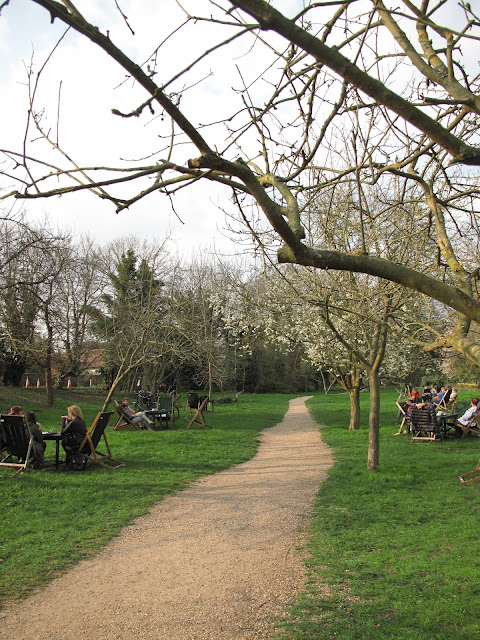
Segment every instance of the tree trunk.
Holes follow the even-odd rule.
[[[49,322],[48,313],[45,313],[45,318],[47,330],[47,342],[45,362],[45,380],[48,406],[54,406],[54,395],[53,382],[52,365],[53,343],[53,330]]]
[[[208,369],[209,385],[209,389],[208,394],[210,399],[212,398],[213,390],[213,376],[212,365],[210,361],[208,363]]]
[[[372,367],[369,372],[370,396],[369,431],[367,470],[372,471],[379,471],[379,423],[380,401],[380,387],[378,371],[377,367]]]
[[[350,389],[348,391],[350,402],[350,421],[349,430],[355,430],[359,429],[360,421],[360,400],[359,396],[360,390],[359,384],[358,386],[354,386]]]

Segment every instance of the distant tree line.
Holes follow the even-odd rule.
[[[3,220],[0,230],[4,250],[0,274],[0,373],[5,385],[20,386],[27,371],[37,371],[46,384],[49,401],[53,402],[54,387],[93,369],[102,376],[102,382],[112,395],[116,389],[134,390],[140,386],[153,392],[177,389],[207,389],[211,392],[307,392],[321,388],[327,391],[333,382],[339,382],[352,397],[352,416],[358,403],[358,393],[368,382],[368,373],[379,348],[379,331],[383,333],[383,356],[378,368],[379,379],[391,384],[411,375],[439,377],[446,358],[427,354],[407,340],[409,327],[401,319],[406,300],[403,289],[396,292],[377,279],[350,275],[330,277],[328,273],[301,270],[291,265],[262,269],[212,257],[195,257],[187,264],[175,255],[168,239],[142,242],[133,237],[101,247],[85,236],[75,241],[45,224],[34,226],[25,217]],[[462,367],[462,375],[468,375],[466,362],[448,363],[451,369]],[[416,319],[429,313],[416,303]],[[449,320],[438,314],[437,331]],[[352,428],[358,428],[358,415],[353,419]],[[397,340],[400,329],[405,337]],[[408,302],[410,316],[413,303]]]

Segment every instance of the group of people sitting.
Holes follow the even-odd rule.
[[[429,413],[429,420],[436,418],[437,425],[441,423],[441,419],[442,411],[449,410],[454,406],[458,392],[457,388],[453,387],[442,386],[439,392],[433,385],[427,383],[421,395],[417,387],[412,387],[407,400],[402,405],[398,405],[400,410],[396,421],[401,423],[400,429],[395,435],[403,434],[410,432],[410,421],[404,417],[410,418],[413,410],[422,410]],[[406,428],[402,429],[405,423]]]
[[[408,399],[404,404],[400,406],[399,416],[401,421],[401,425],[399,431],[393,435],[410,432],[410,421],[402,418],[412,416],[413,411],[423,410],[429,413],[429,420],[435,419],[437,426],[441,424],[443,414],[454,406],[458,391],[455,387],[450,388],[443,385],[438,393],[433,385],[427,384],[425,387],[421,396],[417,387],[412,387]],[[480,398],[475,397],[471,399],[470,406],[461,417],[457,418],[454,426],[456,436],[460,438],[463,434],[463,428],[469,424],[475,414],[480,413]],[[402,430],[402,426],[406,421],[406,428]],[[474,421],[471,426],[475,425]]]
[[[62,437],[62,445],[66,453],[66,457],[67,469],[71,464],[72,460],[78,453],[80,447],[87,433],[87,427],[83,417],[81,409],[76,405],[72,405],[67,408],[67,414],[61,417],[60,425]],[[22,407],[17,404],[10,409],[8,415],[15,415],[24,416],[28,436],[32,436],[36,467],[44,465],[44,453],[46,446],[43,435],[41,424],[37,421],[35,413],[32,410],[24,414]]]

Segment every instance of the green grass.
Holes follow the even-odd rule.
[[[320,490],[315,504],[310,535],[309,583],[294,607],[278,638],[287,640],[326,639],[356,640],[381,639],[421,640],[440,639],[472,640],[480,637],[480,561],[477,551],[480,483],[461,487],[457,476],[475,468],[480,457],[480,438],[450,439],[442,443],[412,442],[409,436],[392,437],[398,427],[394,425],[396,392],[382,392],[380,473],[366,472],[368,436],[368,394],[362,394],[362,428],[356,432],[348,431],[348,403],[346,395],[316,396],[308,405],[318,423],[331,425],[322,430],[322,436],[333,450],[336,462]]]
[[[126,463],[126,467],[111,471],[89,464],[85,473],[68,473],[54,469],[54,442],[47,443],[46,458],[49,465],[42,471],[28,470],[20,476],[5,468],[0,471],[0,495],[2,503],[2,517],[0,521],[0,597],[3,602],[23,597],[84,557],[95,554],[126,525],[136,517],[145,514],[151,506],[165,495],[186,486],[198,477],[214,473],[251,458],[256,450],[260,431],[281,421],[292,395],[271,395],[262,396],[242,395],[237,404],[217,406],[214,412],[207,413],[207,423],[213,426],[213,430],[193,428],[187,431],[184,411],[169,431],[114,431],[108,426],[107,436],[114,457]],[[103,404],[103,397],[86,392],[66,391],[57,393],[56,408],[46,408],[44,391],[33,389],[21,389],[14,392],[1,388],[0,393],[1,411],[5,413],[12,404],[20,404],[25,410],[35,410],[44,430],[57,429],[60,418],[69,404],[80,404],[88,426]]]
[[[346,394],[316,395],[308,404],[317,422],[328,425],[321,434],[333,451],[336,462],[319,491],[313,512],[309,536],[308,583],[286,618],[279,623],[279,639],[400,640],[471,640],[480,638],[480,561],[476,553],[480,482],[462,487],[456,475],[474,469],[480,457],[480,438],[450,439],[443,443],[412,442],[409,436],[394,437],[397,392],[382,393],[380,473],[366,472],[368,435],[368,393],[361,394],[362,426],[357,432],[348,431],[349,405]],[[0,590],[8,600],[24,596],[81,558],[95,553],[135,517],[146,513],[153,503],[202,475],[213,473],[250,458],[256,450],[258,432],[279,422],[292,395],[245,396],[235,405],[218,406],[207,419],[216,429],[187,431],[183,414],[173,430],[157,432],[107,431],[114,456],[127,463],[127,467],[110,472],[91,465],[85,473],[61,473],[52,469],[15,476],[5,469],[0,476],[3,509],[0,530]],[[56,409],[47,409],[36,390],[23,390],[14,399],[26,408],[35,408],[45,427],[55,427],[67,404],[80,403],[90,423],[101,404],[101,398],[63,391]],[[50,463],[53,459],[53,442],[47,447]],[[0,396],[5,408],[14,403]]]

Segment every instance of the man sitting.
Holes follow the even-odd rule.
[[[125,415],[133,424],[142,423],[143,427],[149,430],[153,430],[151,428],[154,424],[154,422],[150,420],[146,412],[140,411],[136,412],[130,407],[128,399],[124,398],[119,406]]]
[[[464,415],[457,419],[455,427],[456,437],[461,437],[463,434],[463,427],[466,427],[470,422],[474,415],[479,412],[478,406],[477,406],[480,402],[479,398],[476,397],[471,399],[471,405],[464,414]],[[469,426],[477,426],[475,421]]]

